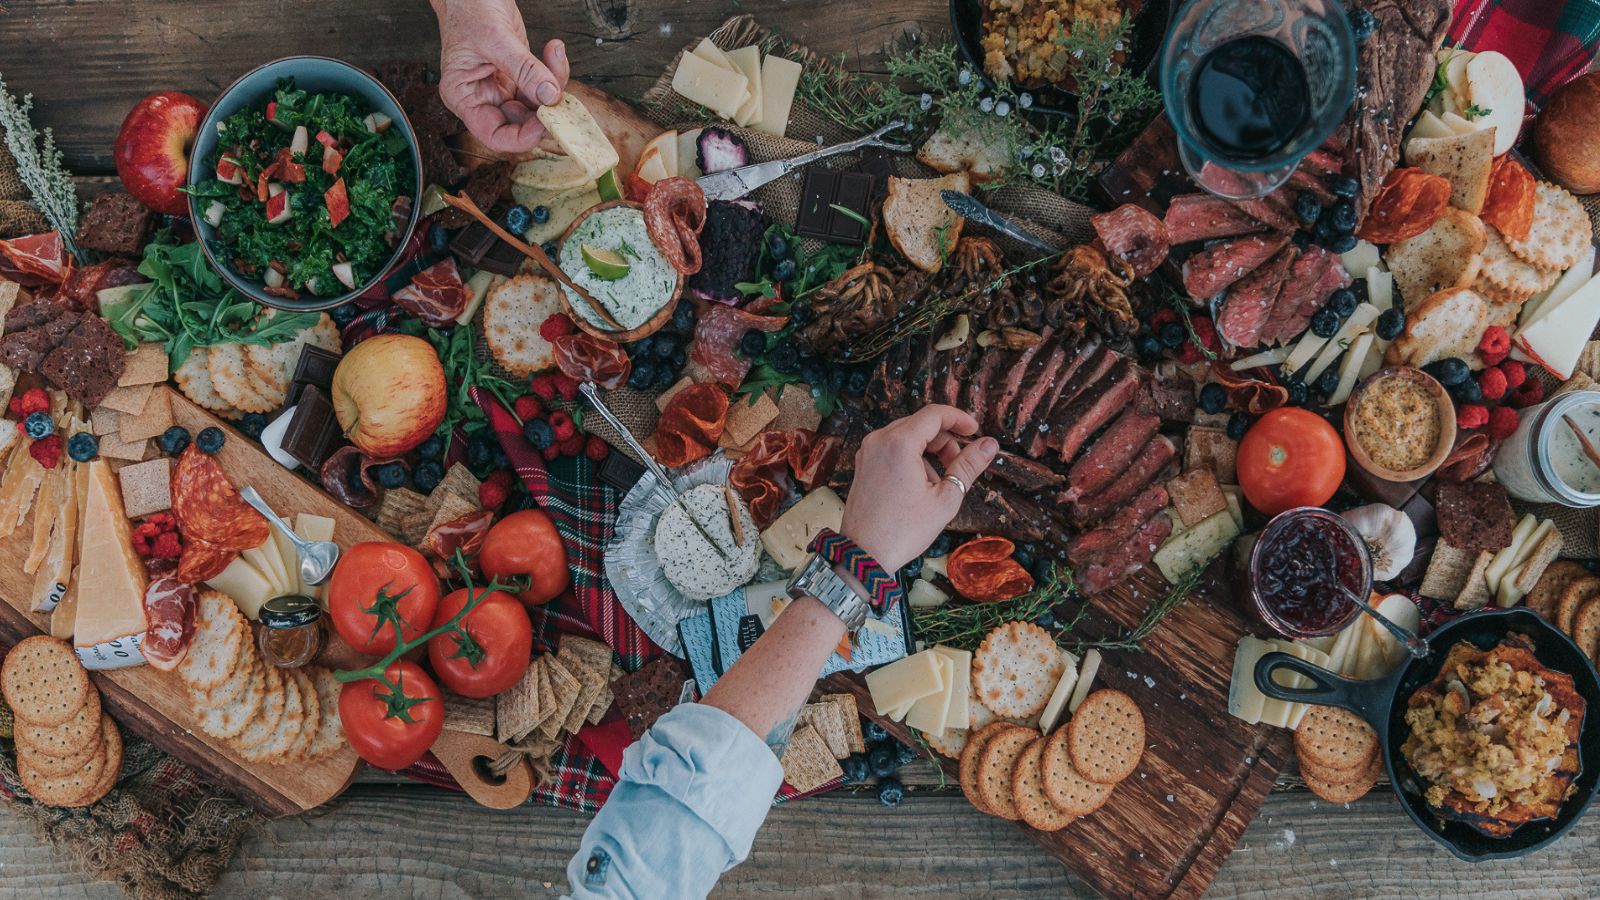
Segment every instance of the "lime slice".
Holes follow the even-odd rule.
[[[606,172],[596,181],[596,188],[602,201],[614,201],[624,199],[624,192],[617,171],[613,169]]]
[[[592,273],[601,280],[614,281],[625,277],[630,271],[631,265],[617,253],[607,249],[592,247],[586,244],[580,246],[582,258]]]

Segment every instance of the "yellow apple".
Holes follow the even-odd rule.
[[[405,335],[387,334],[366,339],[344,354],[333,376],[330,396],[339,424],[353,444],[373,458],[393,457],[412,449],[434,432],[446,414],[447,401],[445,380],[441,362],[430,344],[423,339]]]

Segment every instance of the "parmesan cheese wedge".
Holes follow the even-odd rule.
[[[74,648],[80,663],[89,669],[110,669],[142,664],[144,660],[140,647],[147,625],[144,608],[144,596],[147,585],[145,567],[132,550],[130,525],[124,512],[120,489],[108,464],[102,457],[88,464],[87,496],[79,556],[82,561],[74,630]]]
[[[47,551],[33,583],[32,607],[35,612],[49,612],[59,604],[70,586],[78,542],[80,497],[79,492],[80,486],[85,484],[86,467],[81,463],[69,462],[61,466],[63,472],[59,500]]]

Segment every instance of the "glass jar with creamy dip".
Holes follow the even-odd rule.
[[[1600,506],[1600,467],[1585,450],[1585,443],[1600,448],[1600,391],[1573,391],[1552,398],[1536,406],[1520,411],[1520,426],[1499,447],[1493,466],[1495,476],[1513,496],[1532,502],[1558,503],[1569,507],[1584,508]]]

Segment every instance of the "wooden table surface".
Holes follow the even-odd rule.
[[[13,0],[0,6],[0,72],[14,92],[35,94],[35,123],[53,127],[69,166],[80,176],[110,175],[112,138],[128,106],[150,90],[181,89],[208,99],[251,65],[294,53],[326,54],[369,65],[395,59],[438,59],[434,18],[423,0],[344,0],[334,3],[191,0]],[[270,823],[248,837],[218,887],[221,896],[466,897],[557,894],[588,817],[538,806],[497,813],[477,807],[461,795],[382,777],[365,779],[324,811]],[[975,813],[956,792],[933,785],[932,767],[921,763],[903,773],[914,788],[899,809],[884,809],[871,794],[841,792],[774,810],[746,863],[724,876],[717,895],[789,895],[810,897],[1085,896],[1088,892],[1010,823]],[[1455,861],[1410,825],[1385,787],[1346,808],[1320,801],[1286,776],[1213,884],[1212,896],[1407,896],[1579,897],[1591,895],[1600,824],[1593,816],[1555,847],[1529,860],[1471,865]],[[734,15],[749,13],[821,53],[844,53],[850,65],[874,71],[883,45],[906,29],[945,30],[945,0],[560,0],[521,4],[535,44],[553,36],[567,41],[575,77],[626,98],[641,94],[680,47]],[[85,874],[15,817],[0,815],[0,896],[118,897],[120,889]]]

